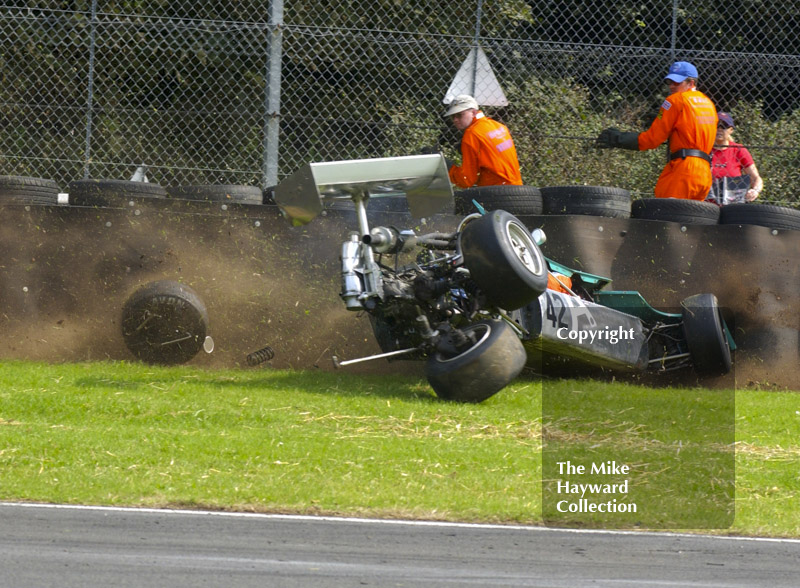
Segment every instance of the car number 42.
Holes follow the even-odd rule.
[[[557,336],[558,332],[564,328],[568,331],[594,328],[597,324],[585,302],[580,298],[549,290],[540,297],[542,312],[542,331],[543,335]],[[560,331],[563,338],[564,331]]]

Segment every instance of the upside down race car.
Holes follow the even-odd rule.
[[[380,358],[424,359],[427,379],[439,398],[467,402],[482,402],[510,383],[539,351],[614,370],[638,372],[692,368],[701,376],[725,375],[731,368],[732,338],[713,294],[700,294],[684,299],[680,313],[660,312],[649,305],[638,292],[603,290],[610,280],[570,269],[544,257],[539,247],[547,239],[541,230],[530,231],[520,220],[503,210],[465,216],[454,231],[422,234],[389,226],[369,227],[367,209],[370,199],[406,194],[412,217],[423,218],[452,205],[453,194],[441,155],[403,157],[309,164],[277,186],[274,197],[283,214],[295,224],[305,224],[321,212],[325,200],[351,200],[354,206],[357,227],[341,246],[342,284],[340,295],[348,310],[368,313],[376,339],[383,353],[363,358],[335,362],[339,366]]]

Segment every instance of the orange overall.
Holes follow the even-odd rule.
[[[553,290],[567,294],[571,294],[570,290],[572,287],[572,279],[565,275],[558,273],[548,272],[548,276],[547,289]]]
[[[655,149],[669,138],[669,152],[673,153],[681,149],[696,149],[710,154],[713,147],[716,133],[717,117],[716,109],[710,99],[696,89],[669,95],[662,105],[656,118],[649,129],[638,136],[639,150]],[[712,183],[710,163],[698,157],[690,156],[669,161],[659,177],[655,187],[655,197],[660,198],[678,198],[698,200],[704,200],[708,194]]]
[[[478,112],[470,126],[465,130],[461,144],[462,158],[462,166],[452,166],[449,171],[450,181],[463,189],[476,185],[483,186],[508,184],[513,185],[522,185],[520,169],[516,150],[508,128],[500,123],[485,116],[482,112]]]

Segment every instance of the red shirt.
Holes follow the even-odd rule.
[[[713,148],[712,153],[712,177],[716,179],[724,177],[737,177],[743,175],[742,170],[754,164],[754,161],[749,151],[740,144],[732,142],[724,149]]]

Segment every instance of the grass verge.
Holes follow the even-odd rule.
[[[0,500],[87,504],[177,507],[541,524],[542,518],[542,387],[539,381],[522,379],[481,405],[460,405],[438,401],[424,381],[396,376],[357,376],[342,372],[242,371],[204,371],[186,367],[162,368],[127,363],[43,364],[11,361],[0,366]],[[736,515],[730,533],[800,537],[800,443],[796,434],[800,420],[800,394],[748,390],[736,392]],[[604,393],[632,397],[643,405],[686,391],[584,381],[547,381],[548,393],[562,391],[565,396],[596,387]],[[592,432],[607,437],[619,434],[619,424],[598,417]],[[668,429],[651,432],[664,445],[680,441],[681,432]],[[678,402],[661,405],[678,420],[685,419],[685,406]]]

